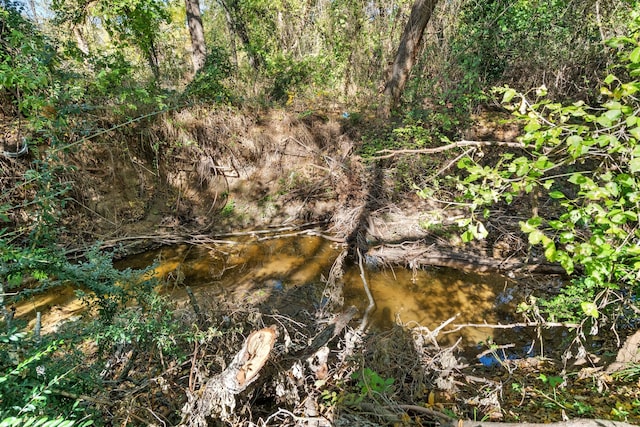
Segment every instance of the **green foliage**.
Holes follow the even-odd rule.
[[[95,79],[89,83],[93,86],[88,88],[90,93],[93,93],[98,96],[107,96],[121,93],[123,88],[123,83],[132,77],[133,68],[129,61],[124,57],[123,52],[116,51],[111,53],[97,54],[90,57],[91,64],[95,71]]]
[[[521,140],[525,149],[520,154],[504,153],[495,164],[482,164],[468,156],[460,160],[457,166],[466,173],[456,181],[473,214],[462,225],[469,227],[463,236],[467,240],[484,237],[479,231],[483,217],[490,213],[485,207],[501,202],[510,203],[523,196],[538,198],[545,204],[544,212],[520,223],[521,230],[528,235],[529,245],[541,248],[547,260],[560,263],[568,273],[576,275],[572,287],[567,288],[555,299],[545,304],[549,314],[558,319],[590,318],[592,322],[597,322],[603,310],[617,308],[608,304],[610,291],[632,296],[640,294],[640,250],[636,242],[640,237],[638,222],[640,196],[640,144],[640,108],[636,95],[640,87],[640,82],[635,79],[639,74],[640,51],[637,47],[640,40],[639,19],[628,36],[612,40],[609,44],[619,49],[619,60],[630,80],[611,74],[604,81],[608,84],[601,89],[602,103],[593,108],[580,101],[567,105],[552,102],[543,87],[536,91],[534,101],[510,88],[499,89],[503,102],[523,121],[525,133]]]
[[[96,342],[103,351],[115,346],[127,345],[137,349],[149,350],[154,348],[166,355],[180,357],[185,356],[177,345],[180,337],[184,335],[182,325],[174,321],[174,312],[171,305],[167,299],[147,290],[146,292],[141,292],[137,308],[121,310],[111,319],[107,322],[101,321],[95,337]]]
[[[139,48],[153,71],[155,78],[159,79],[159,63],[157,42],[160,36],[161,24],[168,22],[170,15],[165,2],[158,0],[135,0],[101,1],[88,5],[80,1],[63,1],[55,0],[51,5],[56,14],[56,23],[61,24],[68,24],[72,26],[82,23],[89,17],[99,18],[103,27],[116,42],[124,45],[131,44]]]
[[[461,11],[457,31],[452,44],[452,54],[461,69],[469,87],[479,84],[485,88],[499,81],[506,81],[519,86],[525,85],[530,86],[545,73],[560,77],[555,80],[554,95],[563,89],[566,97],[568,90],[584,90],[580,76],[586,79],[592,78],[592,67],[598,70],[602,63],[598,58],[602,24],[590,13],[591,3],[578,4],[565,0],[519,0],[514,2],[500,1],[491,2],[473,1],[465,3]],[[587,80],[587,89],[592,88]]]
[[[317,66],[311,58],[299,60],[287,55],[276,55],[269,58],[266,68],[266,74],[272,81],[269,97],[275,101],[279,102],[287,100],[297,91],[303,87],[311,83],[314,71],[320,76],[323,70]]]
[[[0,2],[0,36],[2,40],[0,44],[0,104],[12,104],[15,109],[15,114],[20,113],[31,117],[49,103],[47,97],[50,93],[51,83],[51,73],[56,61],[55,49],[47,38],[29,21],[24,18],[16,3],[7,0]]]
[[[185,93],[187,97],[193,98],[204,101],[215,102],[224,102],[230,98],[229,92],[223,82],[230,77],[233,70],[229,58],[228,53],[222,48],[218,47],[214,47],[209,49],[205,64],[186,88]]]
[[[376,398],[376,395],[388,394],[393,392],[393,385],[395,380],[392,378],[383,378],[376,372],[367,367],[362,370],[356,371],[351,377],[358,382],[355,385],[357,392],[347,396],[347,402],[353,404],[359,404],[366,398]]]
[[[55,361],[53,354],[63,348],[63,341],[57,340],[42,343],[38,340],[14,329],[7,334],[0,334],[0,425],[5,426],[43,425],[52,426],[88,426],[93,424],[91,417],[84,409],[78,406],[78,402],[63,405],[57,390],[71,390],[78,385],[71,375],[78,365],[69,365]]]
[[[120,308],[126,304],[135,300],[139,305],[147,298],[149,294],[153,294],[153,287],[157,284],[155,279],[149,275],[151,267],[142,271],[129,269],[120,270],[115,268],[113,264],[113,255],[101,251],[98,243],[85,254],[85,260],[78,263],[61,263],[61,267],[57,273],[55,283],[64,284],[70,284],[78,287],[76,292],[81,299],[88,303],[90,307],[95,307],[103,319],[109,322]]]
[[[231,200],[231,201],[227,202],[221,211],[220,215],[225,218],[228,218],[233,216],[236,210],[235,201]]]

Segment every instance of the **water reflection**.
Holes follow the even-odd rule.
[[[455,323],[494,323],[502,320],[498,314],[506,309],[504,294],[509,288],[508,279],[500,275],[482,275],[445,268],[414,271],[400,268],[377,271],[369,271],[366,277],[376,303],[376,310],[373,316],[374,326],[385,328],[390,326],[397,320],[404,324],[415,322],[432,330],[453,316],[457,316]],[[345,276],[345,296],[346,302],[364,310],[367,305],[367,301],[358,269],[352,268]],[[463,333],[468,341],[475,342],[485,341],[493,336],[493,331],[483,328],[467,328]]]
[[[180,245],[163,248],[136,256],[119,263],[117,267],[144,268],[157,262],[154,274],[164,281],[163,291],[179,299],[185,298],[185,286],[189,286],[197,293],[205,293],[209,298],[218,296],[258,306],[267,313],[277,311],[282,314],[292,315],[302,310],[312,310],[323,303],[322,294],[331,267],[342,248],[325,239],[314,236],[298,236],[286,238],[239,240],[233,244],[201,246]],[[382,269],[369,268],[366,276],[377,306],[372,318],[374,328],[390,328],[397,320],[404,324],[414,323],[434,329],[452,316],[458,316],[455,323],[493,323],[509,321],[504,314],[513,313],[513,304],[522,299],[509,279],[499,275],[481,275],[443,268],[415,271],[402,268]],[[355,305],[362,314],[368,303],[363,287],[358,265],[347,267],[344,277],[345,305]],[[495,339],[495,334],[505,332],[482,328],[464,328],[461,333],[468,345]],[[65,299],[47,303],[56,305],[58,310],[76,312],[80,308],[70,292]],[[32,299],[20,314],[43,305]],[[458,337],[447,335],[442,338],[444,345]]]
[[[129,260],[124,266],[141,268],[156,259],[161,261],[155,272],[176,285],[167,290],[180,298],[184,284],[194,288],[222,293],[237,300],[257,304],[273,304],[273,299],[291,298],[286,303],[297,304],[300,293],[291,297],[290,289],[304,286],[309,288],[301,297],[313,300],[307,302],[310,306],[322,304],[323,277],[327,277],[330,269],[341,248],[320,237],[307,236],[257,241],[239,241],[234,245],[210,247],[200,246],[183,246],[169,247]],[[455,323],[494,323],[507,320],[504,314],[513,312],[514,299],[520,301],[510,280],[501,275],[477,274],[444,268],[414,271],[398,267],[385,269],[368,268],[367,279],[376,303],[376,311],[372,314],[373,328],[389,328],[397,321],[406,324],[416,323],[434,329],[452,316],[457,316]],[[368,304],[357,264],[347,268],[344,277],[345,305],[355,305],[362,314]],[[485,328],[466,328],[459,335],[441,337],[446,344],[462,334],[469,345],[493,339],[496,331]]]
[[[327,276],[334,260],[340,252],[340,248],[328,240],[314,236],[269,239],[258,242],[237,240],[236,244],[212,247],[183,245],[179,246],[162,248],[139,257],[134,257],[122,263],[121,267],[141,268],[151,264],[156,259],[159,263],[155,270],[157,277],[166,279],[168,285],[166,291],[178,298],[182,293],[183,285],[191,286],[195,290],[222,293],[237,300],[255,304],[267,301],[270,297],[300,286],[313,286],[320,289],[323,276]]]

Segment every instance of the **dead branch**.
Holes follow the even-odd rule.
[[[206,329],[207,325],[206,318],[204,317],[197,300],[193,292],[189,286],[186,286],[185,290],[186,290],[188,296],[193,309],[197,317],[198,321],[200,327]]]
[[[440,346],[437,341],[437,337],[442,330],[456,319],[459,315],[459,313],[454,316],[443,322],[435,329],[432,331],[428,328],[424,326],[416,324],[415,322],[410,322],[404,325],[410,329],[415,342],[422,348],[424,342],[428,340],[433,344],[435,348],[440,349]],[[459,343],[457,343],[450,349],[452,349]]]
[[[303,417],[297,416],[291,412],[285,409],[279,408],[278,411],[268,417],[263,423],[258,425],[266,427],[272,422],[278,423],[272,425],[283,425],[283,421],[287,418],[291,418],[296,424],[294,425],[303,425],[323,427],[328,427],[332,425],[327,419],[319,417]]]
[[[454,324],[455,328],[441,333],[445,334],[454,333],[468,327],[475,328],[505,329],[511,329],[521,327],[537,327],[548,328],[557,327],[573,329],[578,328],[579,324],[564,322],[518,322],[520,323],[502,324],[473,323],[461,324]]]
[[[456,148],[474,146],[472,147],[491,146],[503,146],[522,149],[525,148],[525,144],[518,142],[492,141],[478,141],[462,140],[439,147],[420,149],[412,149],[396,150],[384,149],[377,152],[378,154],[389,153],[389,154],[371,157],[372,160],[378,160],[390,158],[400,155],[409,154],[432,154],[450,150]]]
[[[456,420],[441,424],[442,426],[449,427],[634,427],[634,425],[624,422],[596,419],[577,419],[573,420],[544,424],[540,423],[519,422],[515,423],[495,422],[489,422],[464,420]]]
[[[358,330],[361,335],[366,329],[369,321],[369,317],[372,312],[375,311],[376,306],[375,301],[371,292],[368,285],[365,272],[363,265],[363,259],[362,254],[359,248],[357,249],[358,259],[358,264],[360,271],[360,275],[366,295],[367,295],[369,303],[365,311]]]
[[[294,355],[297,359],[303,359],[312,355],[334,338],[346,327],[351,319],[357,314],[357,309],[352,306],[338,315],[319,333],[315,336],[311,343],[311,344]]]
[[[223,233],[216,235],[174,232],[176,233],[162,232],[162,233],[128,236],[123,236],[106,239],[101,240],[101,249],[106,249],[113,248],[124,242],[146,242],[164,245],[185,244],[197,245],[208,244],[214,244],[229,245],[238,244],[238,242],[233,240],[227,240],[237,237],[253,237],[260,240],[258,236],[272,235],[276,237],[281,237],[284,232],[296,232],[295,235],[299,235],[304,234],[314,236],[319,236],[337,242],[343,242],[343,239],[339,239],[326,235],[317,227],[326,223],[326,221],[320,221],[301,224],[275,227],[271,228],[241,232]],[[65,251],[66,256],[73,256],[77,254],[82,254],[90,248],[88,246],[71,248]]]
[[[427,416],[439,419],[443,422],[453,422],[454,420],[446,414],[421,406],[414,405],[408,405],[402,404],[397,406],[404,411],[411,411],[416,412],[427,415]]]

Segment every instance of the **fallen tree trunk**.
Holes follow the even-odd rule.
[[[518,260],[502,259],[481,256],[466,252],[455,252],[432,245],[426,247],[419,244],[409,245],[385,245],[372,248],[367,252],[368,259],[378,264],[403,264],[416,269],[428,266],[448,267],[463,270],[478,272],[519,273],[552,274],[566,274],[565,270],[558,264],[552,264],[540,261],[529,263]]]
[[[536,423],[518,422],[514,423],[494,422],[470,421],[471,420],[459,421],[457,420],[441,424],[442,426],[451,427],[634,427],[635,425],[624,422],[596,419],[576,419],[572,420],[552,423]]]

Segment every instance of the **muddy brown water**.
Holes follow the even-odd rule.
[[[326,302],[325,291],[326,279],[336,258],[344,248],[328,240],[315,236],[278,237],[273,238],[238,240],[230,245],[194,246],[183,245],[167,247],[128,259],[122,267],[143,268],[157,261],[156,274],[166,279],[166,291],[178,298],[184,298],[184,286],[190,286],[196,294],[217,295],[260,306],[261,310],[268,312],[273,311],[294,317],[304,310],[310,311]],[[398,323],[410,326],[424,326],[432,330],[455,315],[455,324],[506,323],[514,321],[515,306],[526,298],[513,280],[499,274],[478,274],[446,268],[437,268],[413,271],[404,267],[382,268],[367,267],[365,276],[377,306],[372,315],[372,328],[387,329]],[[466,347],[486,348],[480,344],[493,341],[499,344],[516,342],[523,349],[536,339],[534,331],[524,330],[515,331],[468,327],[455,334],[439,336],[439,342],[449,345],[461,336]],[[344,304],[357,306],[360,314],[365,312],[368,301],[357,264],[346,267],[343,279]]]
[[[135,256],[118,263],[118,267],[144,268],[156,263],[154,274],[163,279],[164,291],[178,299],[186,299],[184,287],[188,286],[204,298],[228,298],[260,306],[261,310],[277,312],[294,317],[302,310],[310,311],[327,302],[323,296],[329,272],[342,247],[318,236],[297,236],[238,240],[224,244],[192,246],[184,245],[165,247]],[[516,304],[526,297],[519,294],[517,284],[504,276],[495,274],[477,274],[444,268],[437,268],[413,271],[402,267],[384,268],[368,267],[366,277],[376,304],[376,309],[372,316],[372,327],[379,329],[391,328],[396,322],[409,326],[421,325],[432,330],[455,315],[455,324],[512,322]],[[43,309],[50,308],[43,318],[43,329],[54,325],[66,316],[77,315],[83,310],[70,289],[45,296],[19,306],[17,316],[27,316]],[[468,327],[455,334],[441,336],[443,343],[447,344],[462,336],[465,346],[475,346],[489,341],[506,342],[520,341],[519,345],[526,346],[535,336],[527,331],[512,332],[486,328]],[[358,265],[348,266],[343,278],[344,306],[355,305],[363,314],[368,304]]]

